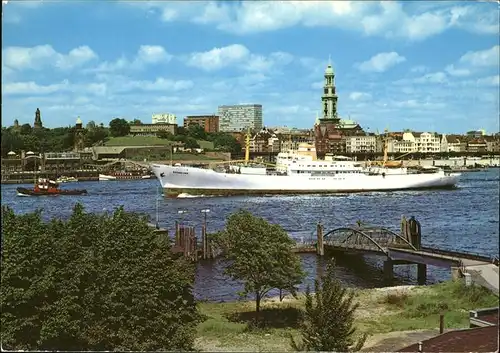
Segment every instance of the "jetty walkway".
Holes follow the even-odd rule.
[[[499,257],[492,257],[466,252],[441,249],[421,245],[422,240],[420,223],[414,218],[407,219],[403,217],[400,232],[396,232],[386,228],[378,227],[368,227],[360,225],[353,227],[341,227],[325,232],[323,224],[318,224],[315,232],[316,240],[310,236],[308,241],[298,241],[295,252],[314,252],[323,257],[325,253],[356,254],[360,255],[371,254],[385,257],[384,264],[384,275],[387,280],[392,280],[394,273],[394,265],[417,264],[417,280],[419,284],[425,284],[427,279],[427,265],[450,268],[453,278],[465,277],[467,283],[473,283],[483,286],[499,296]]]

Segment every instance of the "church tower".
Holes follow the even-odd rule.
[[[74,129],[74,151],[76,152],[80,151],[84,149],[84,133],[83,124],[82,120],[78,116]]]
[[[325,71],[324,78],[325,78],[322,99],[322,117],[321,122],[328,122],[336,124],[341,120],[338,118],[337,111],[337,103],[338,97],[336,93],[335,80],[335,76],[333,68],[329,59],[329,63]]]
[[[41,119],[41,114],[39,109],[38,107],[35,113],[34,128],[41,128],[43,127]]]

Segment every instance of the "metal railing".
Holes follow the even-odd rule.
[[[459,257],[465,259],[481,261],[488,262],[498,265],[498,256],[487,256],[472,252],[458,251],[439,249],[434,248],[430,247],[421,247],[421,251],[442,255],[453,257]]]

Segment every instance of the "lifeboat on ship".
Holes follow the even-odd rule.
[[[59,189],[59,183],[55,182],[55,181],[43,178],[40,178],[35,184],[33,189],[21,187],[17,187],[17,196],[47,196],[70,195],[86,195],[88,194],[86,189]]]

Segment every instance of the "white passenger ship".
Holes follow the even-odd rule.
[[[453,187],[459,179],[460,173],[447,173],[439,169],[424,173],[420,172],[412,172],[402,166],[390,168],[386,152],[384,158],[384,162],[379,165],[370,166],[344,157],[333,157],[317,160],[315,146],[307,144],[300,144],[298,150],[278,153],[275,171],[267,171],[264,167],[256,168],[232,166],[228,171],[222,172],[207,169],[159,164],[153,164],[152,169],[164,189],[167,196],[175,197],[181,194],[200,195],[213,195],[226,196],[230,195],[281,194],[322,194],[343,192],[383,191]],[[246,160],[248,163],[248,144],[246,145]]]

